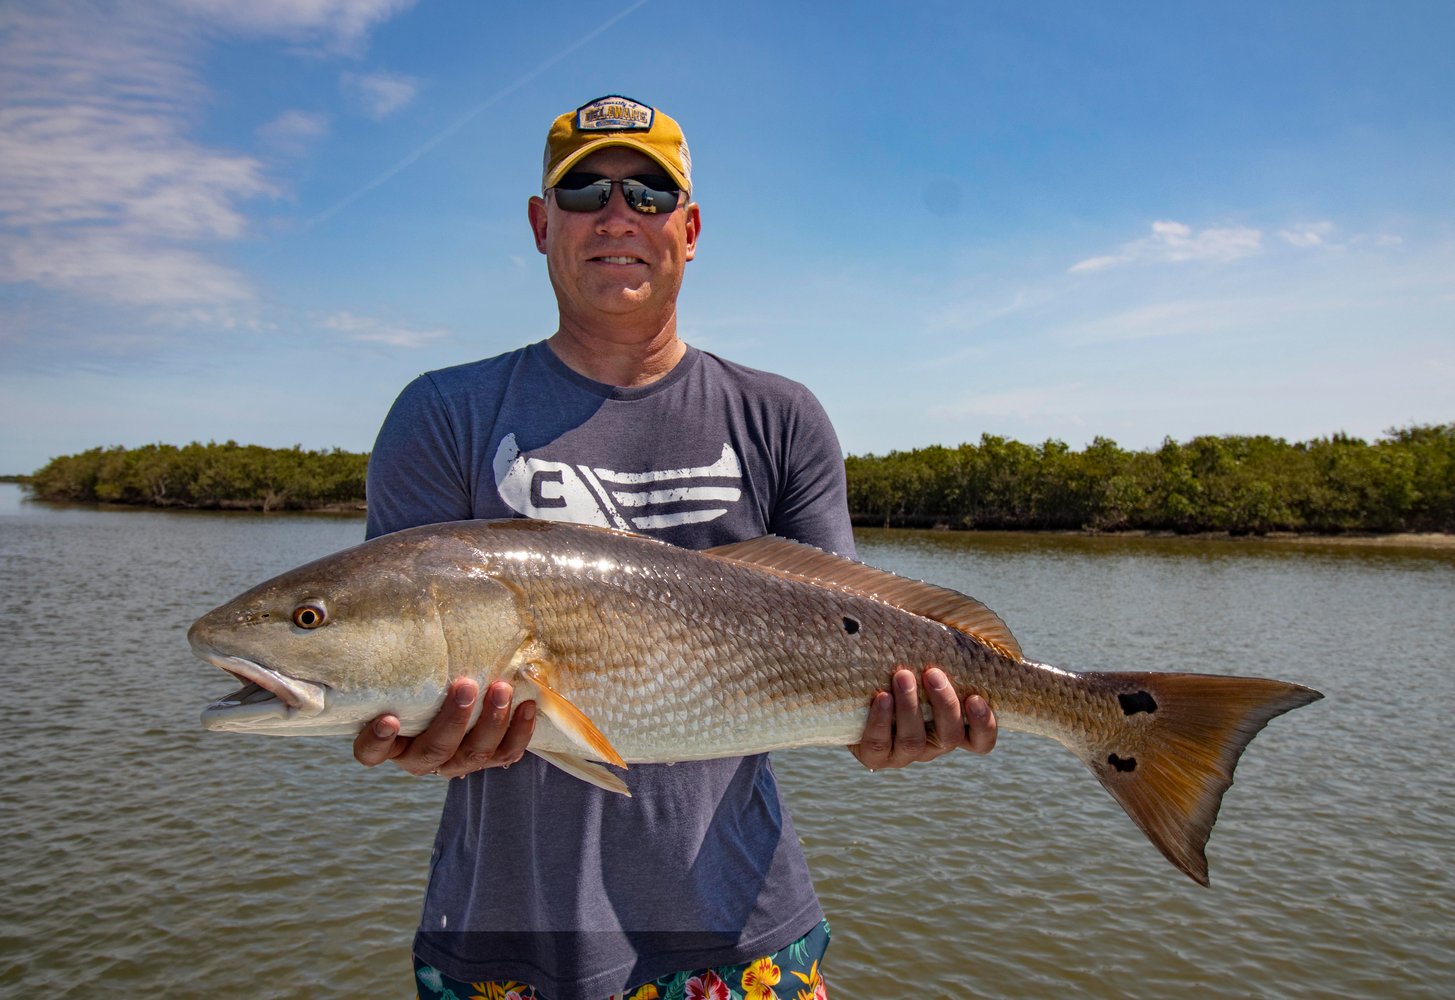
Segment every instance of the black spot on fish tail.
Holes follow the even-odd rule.
[[[1156,712],[1159,706],[1154,697],[1148,691],[1142,690],[1129,694],[1119,694],[1118,699],[1125,715],[1130,716],[1142,712],[1152,713]]]
[[[854,635],[859,633],[861,626],[860,621],[848,616],[843,616],[842,621],[843,627],[848,635]]]
[[[1126,773],[1134,771],[1137,765],[1136,757],[1122,758],[1113,752],[1107,757],[1108,762],[1119,772]]]

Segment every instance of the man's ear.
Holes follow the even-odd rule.
[[[532,196],[528,203],[528,215],[538,251],[544,255],[547,251],[547,207],[543,198],[539,196]]]
[[[691,202],[686,207],[687,216],[686,223],[686,260],[692,260],[695,256],[696,245],[701,229],[700,209],[697,203]]]

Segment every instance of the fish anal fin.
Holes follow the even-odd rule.
[[[529,681],[536,689],[539,708],[564,735],[596,759],[624,768],[628,765],[589,717],[550,685],[545,667],[540,662],[528,662],[519,670],[519,675]]]
[[[980,601],[954,590],[896,575],[803,543],[770,535],[705,550],[708,554],[731,561],[773,571],[786,576],[842,590],[886,603],[910,613],[939,622],[951,628],[967,633],[1017,659],[1024,658],[1018,642],[1009,628],[997,614]]]
[[[632,797],[627,785],[622,779],[608,770],[604,766],[590,762],[581,757],[554,751],[547,751],[532,749],[531,751],[549,763],[574,777],[614,793]]]

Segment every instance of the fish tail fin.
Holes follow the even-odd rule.
[[[1234,768],[1245,747],[1271,719],[1323,697],[1311,688],[1274,680],[1229,676],[1165,673],[1108,673],[1093,675],[1099,688],[1105,683],[1116,696],[1124,724],[1103,739],[1096,736],[1072,748],[1149,839],[1171,863],[1201,885],[1209,885],[1205,846],[1225,792],[1232,785]]]

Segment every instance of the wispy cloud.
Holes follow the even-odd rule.
[[[328,316],[318,324],[322,328],[344,334],[349,340],[402,348],[416,348],[425,346],[449,335],[449,331],[442,329],[415,329],[391,323],[372,317],[358,315],[345,311]]]
[[[1081,399],[1085,385],[1081,381],[1049,385],[1027,386],[988,393],[979,393],[948,403],[929,408],[929,415],[938,421],[949,418],[960,419],[972,416],[1001,418],[1009,416],[1022,420],[1042,419],[1049,414],[1065,417],[1075,414],[1084,403]]]
[[[1102,433],[1128,446],[1151,447],[1165,434],[1183,439],[1199,433],[1279,432],[1295,438],[1342,428],[1368,434],[1404,420],[1439,420],[1448,409],[1455,243],[1412,236],[1401,241],[1353,232],[1338,220],[1294,222],[1258,220],[1262,251],[1254,267],[1159,264],[1130,264],[1098,274],[1070,274],[1041,255],[1002,254],[1008,264],[1000,271],[976,269],[921,296],[916,324],[905,329],[900,360],[875,367],[871,377],[842,373],[848,388],[820,390],[849,451],[881,451],[916,443],[969,441],[984,431],[1030,441],[1053,437],[1080,443]]]
[[[1260,230],[1247,227],[1213,227],[1195,231],[1184,223],[1166,220],[1152,222],[1151,234],[1123,245],[1112,253],[1084,259],[1068,269],[1073,273],[1092,272],[1134,263],[1160,262],[1175,263],[1194,261],[1226,262],[1258,254],[1263,251],[1263,235]]]
[[[1182,299],[1136,304],[1064,326],[1057,330],[1057,336],[1068,345],[1081,346],[1138,340],[1155,337],[1210,335],[1226,329],[1234,307],[1240,315],[1256,311],[1256,304],[1224,297]]]
[[[1278,233],[1279,237],[1292,246],[1302,248],[1310,248],[1328,245],[1335,228],[1334,224],[1328,220],[1300,226],[1280,229]]]
[[[352,55],[361,54],[369,33],[377,25],[414,5],[416,0],[229,0],[173,0],[180,9],[200,16],[201,20],[241,33],[287,38],[302,44],[316,44],[331,52]]]
[[[317,141],[328,135],[330,129],[328,117],[324,114],[293,109],[284,112],[257,129],[257,135],[267,144],[286,153],[297,155],[306,151]]]
[[[419,81],[415,78],[400,74],[378,72],[370,74],[344,73],[341,82],[344,92],[370,118],[381,120],[405,107],[413,101],[419,90]]]
[[[325,222],[350,206],[360,198],[387,182],[417,162],[440,144],[458,132],[480,115],[506,97],[520,89],[642,7],[649,0],[637,0],[615,14],[476,106],[369,181],[307,222],[309,227]]]
[[[0,279],[128,303],[167,303],[232,300],[248,295],[246,281],[212,260],[198,245],[240,237],[247,227],[239,203],[276,193],[257,159],[237,153],[209,148],[188,137],[201,88],[192,35],[164,11],[144,5],[95,12],[87,31],[77,31],[80,15],[70,3],[8,7],[0,40],[0,150],[6,165],[0,192]]]
[[[211,146],[195,137],[208,97],[201,66],[211,38],[220,31],[285,37],[335,50],[358,49],[372,26],[413,3],[409,0],[179,0],[147,3],[52,1],[6,3],[0,15],[0,281],[126,306],[213,306],[250,300],[254,295],[247,278],[217,257],[219,246],[245,237],[249,230],[248,203],[281,194],[262,161],[243,152]],[[259,137],[281,151],[296,150],[327,130],[326,119],[304,111],[287,111],[259,129]]]

